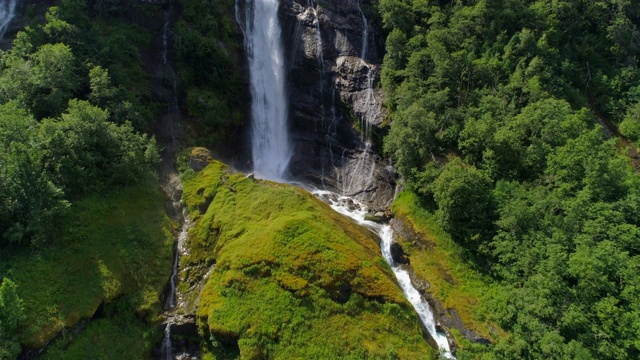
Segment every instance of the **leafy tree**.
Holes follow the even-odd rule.
[[[18,330],[20,323],[24,318],[22,302],[17,293],[17,286],[9,278],[4,278],[0,287],[0,360],[12,360],[17,358],[21,350],[20,343],[18,337]]]
[[[136,134],[130,123],[118,125],[108,121],[109,114],[85,101],[72,100],[67,111],[59,119],[48,119],[43,122],[39,134],[39,140],[42,144],[43,162],[48,172],[52,174],[56,183],[68,192],[80,193],[103,186],[128,184],[139,181],[159,160],[157,147],[155,141],[147,136]]]
[[[490,191],[491,183],[489,178],[480,171],[456,158],[448,163],[435,181],[434,199],[438,207],[437,216],[442,226],[457,239],[465,242],[473,248],[478,248],[479,242],[489,237],[492,232],[492,202]]]

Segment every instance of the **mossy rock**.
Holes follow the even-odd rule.
[[[219,357],[236,351],[242,359],[337,358],[432,358],[435,352],[424,342],[418,318],[398,287],[390,269],[381,257],[377,238],[370,232],[338,214],[327,205],[302,189],[269,181],[248,179],[242,174],[234,174],[223,164],[213,161],[198,174],[190,173],[183,177],[184,194],[183,199],[195,224],[190,233],[189,254],[182,259],[181,267],[194,267],[216,263],[200,294],[197,315],[200,328],[206,344],[204,351]]]
[[[208,149],[200,147],[196,147],[191,150],[190,155],[190,168],[197,172],[203,169],[212,161],[212,157],[211,153]]]

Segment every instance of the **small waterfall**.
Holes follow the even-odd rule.
[[[278,0],[247,0],[246,4],[245,45],[249,59],[252,102],[251,110],[252,118],[252,144],[253,168],[257,176],[273,180],[281,180],[285,177],[291,155],[291,148],[288,136],[288,107],[285,86],[284,54],[281,38],[281,30],[278,18]]]
[[[0,40],[3,40],[6,32],[11,22],[14,18],[16,14],[16,9],[18,0],[0,0]]]
[[[164,336],[161,347],[161,360],[173,360],[173,351],[171,337],[171,329],[176,319],[176,281],[179,270],[179,259],[181,254],[185,252],[185,247],[188,236],[188,232],[192,225],[192,224],[186,211],[183,207],[183,211],[182,215],[184,220],[177,242],[174,252],[174,259],[172,273],[170,281],[170,289],[166,304],[165,305],[165,312],[167,319]]]
[[[180,123],[181,115],[179,107],[177,77],[170,63],[169,54],[171,35],[171,26],[174,9],[174,2],[170,0],[169,4],[164,13],[164,23],[162,35],[162,60],[164,79],[170,81],[172,88],[171,98],[167,99],[168,105],[166,111],[161,120],[163,127],[167,128],[167,133],[163,137],[163,166],[168,169],[161,172],[161,181],[166,192],[172,200],[172,208],[174,212],[174,221],[182,220],[182,226],[175,245],[172,269],[168,294],[164,308],[164,316],[166,320],[166,324],[163,341],[160,346],[159,358],[163,360],[175,359],[173,351],[171,336],[171,329],[177,318],[177,296],[176,289],[180,256],[184,253],[189,230],[192,224],[180,199],[182,188],[179,176],[173,164],[174,159],[177,155],[179,144]]]
[[[393,231],[390,225],[377,223],[365,220],[365,206],[354,199],[346,196],[339,196],[326,190],[313,190],[312,193],[326,202],[337,212],[354,220],[359,224],[370,229],[380,237],[381,241],[381,251],[384,258],[391,268],[403,292],[418,314],[423,325],[436,342],[440,350],[447,359],[456,359],[451,353],[449,344],[446,335],[437,331],[434,317],[431,308],[411,282],[409,273],[395,264],[391,254],[391,246],[393,242]]]
[[[375,166],[371,166],[372,162],[373,153],[371,137],[371,122],[379,113],[380,105],[375,98],[374,93],[374,66],[368,63],[368,53],[370,33],[369,22],[364,13],[359,0],[349,0],[349,4],[357,8],[360,14],[363,26],[362,41],[359,54],[361,63],[367,70],[367,83],[365,104],[363,109],[357,109],[356,112],[359,116],[360,124],[361,138],[364,143],[365,147],[358,156],[353,167],[349,169],[343,168],[341,175],[342,191],[343,195],[353,195],[357,192],[368,191],[373,187],[375,170]]]

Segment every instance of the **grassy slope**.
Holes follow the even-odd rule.
[[[128,306],[140,315],[155,314],[160,309],[159,296],[170,274],[172,251],[171,225],[164,212],[163,198],[154,180],[149,183],[83,199],[74,204],[59,226],[60,231],[51,242],[36,253],[12,254],[10,258],[3,259],[0,270],[18,284],[20,296],[24,301],[26,318],[22,342],[28,347],[41,347],[54,337],[63,327],[73,326],[82,318],[90,318],[102,302],[108,302],[125,294]]]
[[[217,262],[202,292],[197,315],[204,335],[213,334],[214,341],[209,343],[209,357],[222,358],[225,344],[238,342],[241,357],[248,359],[265,357],[277,359],[304,358],[402,358],[421,359],[433,357],[433,352],[423,340],[417,317],[394,282],[391,271],[379,254],[378,244],[372,235],[331,210],[328,206],[301,189],[265,181],[247,179],[241,174],[230,174],[224,165],[214,162],[198,174],[188,171],[183,177],[184,201],[197,225],[191,230],[191,254],[183,258],[181,266],[186,267],[210,262],[215,258]],[[353,288],[351,295],[344,289]]]
[[[76,336],[69,334],[58,340],[48,348],[44,360],[72,359],[100,359],[137,360],[149,358],[149,350],[162,339],[162,333],[144,321],[138,318],[132,313],[124,300],[120,300],[107,305],[106,314],[104,318],[93,320]]]
[[[427,244],[422,249],[409,243],[401,244],[409,257],[412,268],[420,278],[428,281],[431,285],[431,293],[439,299],[445,309],[452,308],[458,311],[467,328],[473,330],[482,336],[491,339],[496,338],[491,330],[490,326],[500,335],[504,335],[503,331],[489,321],[486,317],[487,311],[485,304],[500,292],[500,286],[470,267],[463,257],[463,249],[457,244],[436,224],[434,216],[419,206],[418,200],[414,194],[405,191],[396,198],[392,208],[396,216],[406,220]],[[465,344],[460,335],[456,336],[458,343]]]

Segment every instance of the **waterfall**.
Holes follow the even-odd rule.
[[[17,0],[2,0],[0,3],[0,40],[2,40],[11,22],[16,14]]]
[[[251,107],[252,125],[252,154],[254,171],[257,176],[273,180],[281,180],[285,177],[291,155],[291,148],[288,136],[288,108],[285,85],[284,53],[281,38],[281,32],[278,16],[278,0],[247,0],[246,6],[245,45],[248,55],[249,61],[252,103]]]
[[[252,102],[252,145],[254,169],[257,176],[273,180],[286,182],[287,168],[292,152],[288,137],[287,116],[287,99],[285,91],[284,53],[281,43],[281,32],[278,20],[278,0],[246,0],[243,17],[241,13],[240,0],[236,0],[235,17],[244,36],[249,62]],[[444,356],[453,359],[446,335],[437,331],[433,314],[428,304],[411,283],[408,272],[394,265],[390,250],[393,239],[393,232],[390,226],[378,224],[364,219],[366,207],[355,199],[344,194],[338,195],[328,191],[315,189],[311,192],[328,202],[334,210],[350,218],[378,234],[381,240],[381,252],[393,271],[403,292],[416,311],[423,325],[435,340]],[[374,96],[373,84],[374,66],[367,62],[367,56],[369,40],[369,26],[368,21],[357,0],[347,0],[355,3],[360,11],[364,29],[360,55],[362,63],[367,69],[367,98],[364,111],[360,111],[365,149],[350,174],[342,173],[343,192],[348,193],[348,190],[362,189],[369,191],[368,186],[372,183],[374,168],[368,167],[372,153],[370,139],[370,116],[376,116],[372,112],[374,107],[379,105]],[[313,24],[316,31],[316,42],[320,67],[320,92],[323,97],[325,76],[323,47],[317,2],[308,0],[307,3],[315,19]],[[335,103],[333,104],[332,121],[327,130],[336,129]],[[335,80],[334,78],[332,93],[335,101]],[[322,112],[323,121],[325,116],[323,107]],[[342,163],[345,161],[344,148]],[[355,208],[348,205],[356,203]],[[294,42],[293,46],[297,47],[298,43]],[[361,180],[363,173],[366,178]]]

